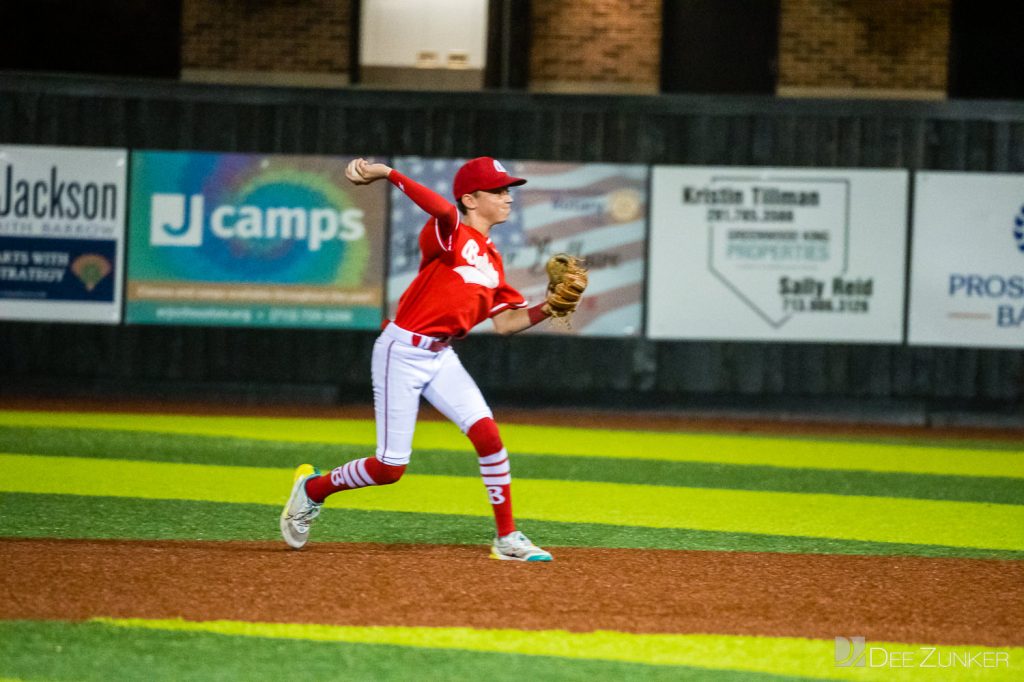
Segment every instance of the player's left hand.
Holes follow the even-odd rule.
[[[588,274],[582,259],[565,253],[559,253],[551,257],[547,262],[546,267],[549,277],[549,283],[545,306],[548,313],[553,317],[566,317],[576,311],[582,296],[588,284]]]

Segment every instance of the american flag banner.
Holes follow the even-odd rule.
[[[584,257],[589,271],[589,287],[569,325],[553,320],[542,323],[528,333],[573,334],[592,336],[635,336],[641,333],[643,286],[646,267],[647,165],[594,164],[501,160],[511,175],[528,179],[527,185],[512,188],[514,203],[510,220],[493,228],[490,235],[503,256],[507,281],[533,303],[543,300],[548,280],[544,265],[550,256],[561,251]],[[393,317],[400,295],[414,278],[419,264],[418,236],[428,217],[398,189],[392,187],[387,312]],[[431,159],[416,157],[396,157],[392,166],[452,201],[452,179],[465,159]],[[493,331],[489,322],[478,326],[475,331]]]

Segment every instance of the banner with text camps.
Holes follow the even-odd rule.
[[[350,158],[301,156],[144,151],[132,153],[130,240],[126,312],[127,322],[226,326],[378,328],[382,312],[385,182],[357,189],[344,178],[343,171]]]
[[[653,169],[647,333],[654,339],[697,339],[898,343],[903,341],[904,283],[908,172],[881,170],[657,166]]]
[[[1000,174],[941,172],[920,172],[915,175],[915,197],[908,341],[916,345],[995,347],[1024,349],[1024,174]]]
[[[635,336],[641,333],[643,279],[645,275],[647,186],[648,167],[639,165],[564,163],[502,160],[511,175],[528,179],[526,185],[512,188],[514,200],[510,220],[493,228],[490,234],[502,255],[507,281],[533,303],[544,299],[548,280],[544,266],[549,256],[562,251],[585,257],[590,272],[588,289],[570,325],[550,319],[529,332],[596,336]],[[418,271],[420,254],[417,240],[428,216],[398,189],[391,190],[391,240],[388,291],[388,311],[393,316],[399,297]],[[452,201],[452,179],[464,160],[408,157],[394,159],[395,168]],[[489,321],[476,328],[481,331],[492,331]]]
[[[70,322],[117,323],[121,317],[121,287],[125,225],[127,151],[123,149],[97,149],[0,145],[0,319]]]

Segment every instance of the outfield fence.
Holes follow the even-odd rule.
[[[0,75],[0,144],[327,155],[354,154],[456,158],[487,154],[506,159],[643,164],[898,169],[920,171],[1024,172],[1024,104],[1005,102],[798,101],[755,97],[540,95],[518,92],[448,93],[231,87],[151,81]],[[542,404],[568,401],[575,405],[718,408],[752,407],[777,413],[830,410],[834,413],[918,421],[980,411],[1018,421],[1024,406],[1024,356],[1017,350],[846,343],[652,340],[645,338],[575,338],[544,336],[504,339],[484,335],[459,350],[464,362],[492,399]],[[331,402],[369,400],[369,355],[374,333],[365,331],[167,326],[161,328],[0,321],[5,360],[0,372],[3,394],[147,395],[157,393]]]

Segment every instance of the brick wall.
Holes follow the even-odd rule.
[[[620,2],[605,0],[580,0],[573,2],[558,0],[533,0],[530,66],[530,87],[543,89],[546,84],[576,84],[587,89],[655,91],[659,88],[662,1],[627,0]]]
[[[945,93],[947,84],[947,63],[950,35],[949,21],[951,0],[782,0],[781,6],[778,86],[781,95],[788,90],[859,90]]]
[[[182,11],[182,69],[200,70],[342,74],[349,70],[349,55],[351,0],[184,0]]]
[[[950,0],[781,0],[778,85],[780,94],[829,91],[944,93],[947,86]],[[344,77],[349,70],[351,0],[183,0],[182,61],[183,76],[189,72],[305,73]],[[659,88],[662,0],[577,0],[533,0],[529,81],[532,89],[656,92]]]

